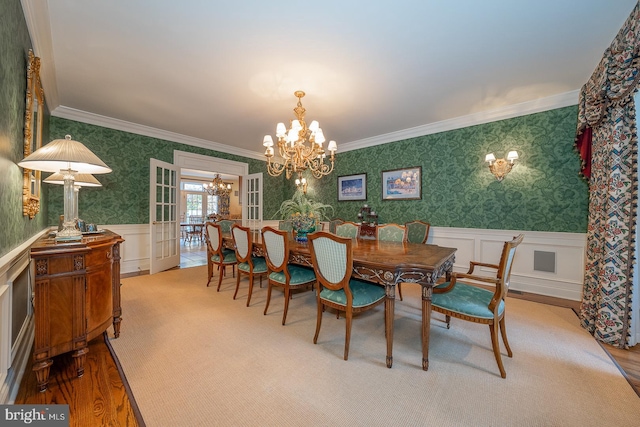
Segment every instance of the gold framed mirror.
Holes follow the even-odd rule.
[[[26,103],[24,134],[24,157],[28,156],[42,146],[42,136],[44,109],[44,92],[42,87],[39,73],[40,67],[40,59],[34,55],[32,50],[29,50],[29,54],[27,70],[27,80]],[[32,220],[40,209],[41,179],[41,172],[24,168],[23,171],[23,215],[28,216]]]

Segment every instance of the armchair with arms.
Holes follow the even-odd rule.
[[[505,324],[505,300],[510,282],[510,275],[516,248],[522,241],[525,235],[521,234],[512,240],[504,243],[502,254],[499,264],[494,264],[471,261],[469,271],[465,273],[452,273],[451,281],[437,286],[433,289],[432,302],[432,310],[444,314],[448,329],[452,317],[489,326],[493,351],[502,378],[506,378],[506,372],[502,362],[498,334],[499,329],[506,349],[508,357],[512,357],[512,351],[508,343]],[[471,274],[476,266],[496,269],[496,278]],[[474,284],[460,281],[466,279],[494,285],[495,289],[489,290]]]

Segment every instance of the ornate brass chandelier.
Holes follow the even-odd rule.
[[[203,188],[209,195],[218,196],[225,196],[230,194],[232,188],[231,184],[225,184],[219,174],[216,174],[211,183],[207,183],[203,184]]]
[[[266,148],[265,155],[267,159],[267,169],[270,176],[278,176],[285,172],[287,180],[296,172],[299,179],[302,179],[302,171],[309,169],[315,178],[320,178],[331,173],[334,169],[335,153],[337,149],[336,141],[329,141],[327,149],[330,153],[329,163],[324,163],[327,156],[323,146],[325,138],[318,122],[314,120],[308,127],[304,119],[306,110],[301,103],[301,98],[305,96],[305,92],[297,91],[293,94],[298,98],[297,107],[293,109],[296,119],[291,121],[291,125],[288,131],[283,123],[277,123],[276,133],[278,153],[282,160],[282,164],[274,160],[274,143],[271,135],[266,135],[262,143]]]

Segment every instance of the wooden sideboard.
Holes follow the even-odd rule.
[[[56,243],[53,237],[45,236],[34,243],[30,252],[35,265],[34,310],[35,323],[34,354],[34,369],[40,392],[47,389],[50,368],[54,356],[73,351],[74,364],[78,378],[83,375],[88,342],[102,333],[113,323],[115,338],[119,336],[121,316],[120,295],[120,245],[124,240],[118,235],[105,229],[100,233],[83,236],[81,241],[69,243]]]

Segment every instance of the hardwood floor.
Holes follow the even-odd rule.
[[[85,375],[81,378],[76,378],[73,372],[73,363],[69,354],[59,356],[55,358],[51,370],[49,389],[42,393],[38,393],[35,375],[32,371],[30,362],[20,387],[15,404],[70,404],[70,426],[145,426],[144,422],[130,393],[126,381],[121,374],[103,337],[99,337],[90,342],[85,368]],[[620,350],[607,345],[602,345],[619,367],[640,398],[640,344],[629,350]],[[554,305],[575,308],[577,303],[558,299],[511,292],[509,296]],[[188,266],[205,265],[207,253],[195,246],[188,250],[192,255],[182,268]]]
[[[32,357],[27,367],[14,404],[69,404],[69,427],[106,426],[145,426],[134,401],[127,393],[128,386],[122,377],[103,336],[99,336],[90,342],[85,364],[85,373],[81,378],[76,377],[72,358],[70,353],[54,357],[48,388],[45,392],[39,392],[35,375],[32,370]]]

